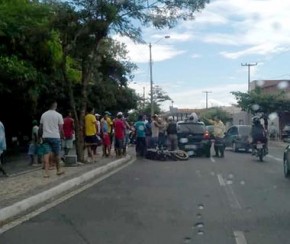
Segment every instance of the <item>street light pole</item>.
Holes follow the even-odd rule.
[[[154,112],[153,103],[153,82],[152,67],[152,45],[153,44],[149,43],[149,55],[150,71],[150,104],[151,108],[150,109],[151,117],[152,117]]]
[[[149,56],[150,72],[150,104],[151,110],[150,108],[151,117],[153,116],[154,112],[153,94],[153,80],[152,63],[152,45],[150,41],[149,46]],[[167,39],[171,37],[168,35],[165,36],[156,41],[155,44],[162,40],[162,39],[166,38]]]

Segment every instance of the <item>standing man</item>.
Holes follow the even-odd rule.
[[[105,111],[105,113],[103,119],[104,120],[107,122],[108,133],[110,138],[110,142],[111,144],[109,148],[108,147],[109,153],[110,156],[110,152],[112,147],[113,139],[114,139],[113,137],[114,133],[113,128],[113,122],[111,118],[110,119],[111,113],[109,111]]]
[[[96,160],[96,155],[94,155],[94,149],[97,145],[98,144],[97,135],[97,122],[94,111],[94,108],[88,108],[87,111],[88,112],[86,116],[85,117],[85,144],[87,149],[88,155],[88,157],[87,162],[90,163]]]
[[[146,152],[146,143],[145,126],[144,117],[141,115],[139,115],[138,118],[138,120],[134,125],[136,133],[136,155],[139,156],[144,157]]]
[[[223,142],[223,140],[225,132],[225,126],[223,122],[222,122],[218,116],[215,116],[214,120],[208,120],[212,125],[213,123],[214,129],[213,133],[215,140],[215,141],[222,142]],[[215,156],[215,157],[219,157],[219,151],[217,146],[215,145],[214,144]],[[223,149],[220,156],[223,157],[224,157],[224,151]]]
[[[63,143],[64,153],[64,157],[68,155],[71,148],[72,149],[73,147],[73,137],[75,128],[74,123],[74,119],[72,118],[72,114],[69,110],[67,114],[67,115],[64,119],[63,129],[64,133],[64,139]]]
[[[166,129],[167,133],[168,146],[168,150],[175,151],[173,150],[177,150],[178,146],[177,128],[177,125],[175,121],[174,121],[172,116],[169,116],[168,119],[168,124]]]
[[[6,172],[3,168],[2,164],[3,160],[3,155],[2,155],[3,153],[6,149],[6,142],[5,129],[3,124],[0,120],[0,170],[4,175],[5,176],[7,177],[8,176]]]
[[[116,157],[120,157],[122,156],[125,142],[125,131],[126,127],[124,122],[123,119],[123,114],[122,112],[118,112],[117,114],[117,118],[114,120],[115,138],[115,147]]]
[[[50,105],[49,110],[42,114],[40,121],[39,134],[42,138],[43,144],[43,156],[45,173],[44,176],[45,178],[49,177],[49,166],[50,156],[51,156],[56,165],[57,175],[61,175],[65,173],[60,168],[60,159],[61,145],[61,141],[64,137],[63,126],[63,118],[61,114],[56,111],[57,107],[57,102],[53,101]]]

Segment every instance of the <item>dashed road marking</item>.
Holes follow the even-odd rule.
[[[224,187],[229,203],[232,208],[237,209],[241,209],[241,206],[231,185],[227,184],[226,183],[221,174],[217,174],[218,180],[221,186]]]
[[[283,161],[283,159],[276,157],[272,155],[268,154],[266,157],[270,158],[282,163]]]
[[[234,231],[234,235],[236,243],[237,244],[247,244],[247,243],[244,233],[241,231]]]

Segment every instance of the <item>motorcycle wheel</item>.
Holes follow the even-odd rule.
[[[172,150],[171,155],[177,159],[178,160],[188,160],[189,156],[185,151],[179,150],[175,150],[177,151],[173,151]]]

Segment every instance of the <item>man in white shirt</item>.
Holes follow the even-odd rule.
[[[39,133],[42,138],[43,144],[44,156],[43,156],[45,172],[44,176],[45,178],[49,177],[49,164],[51,152],[53,155],[53,159],[56,165],[57,175],[63,174],[65,172],[60,170],[60,163],[61,141],[64,137],[63,128],[63,118],[61,114],[56,111],[57,107],[57,102],[53,101],[51,104],[49,110],[42,114],[40,121]]]

